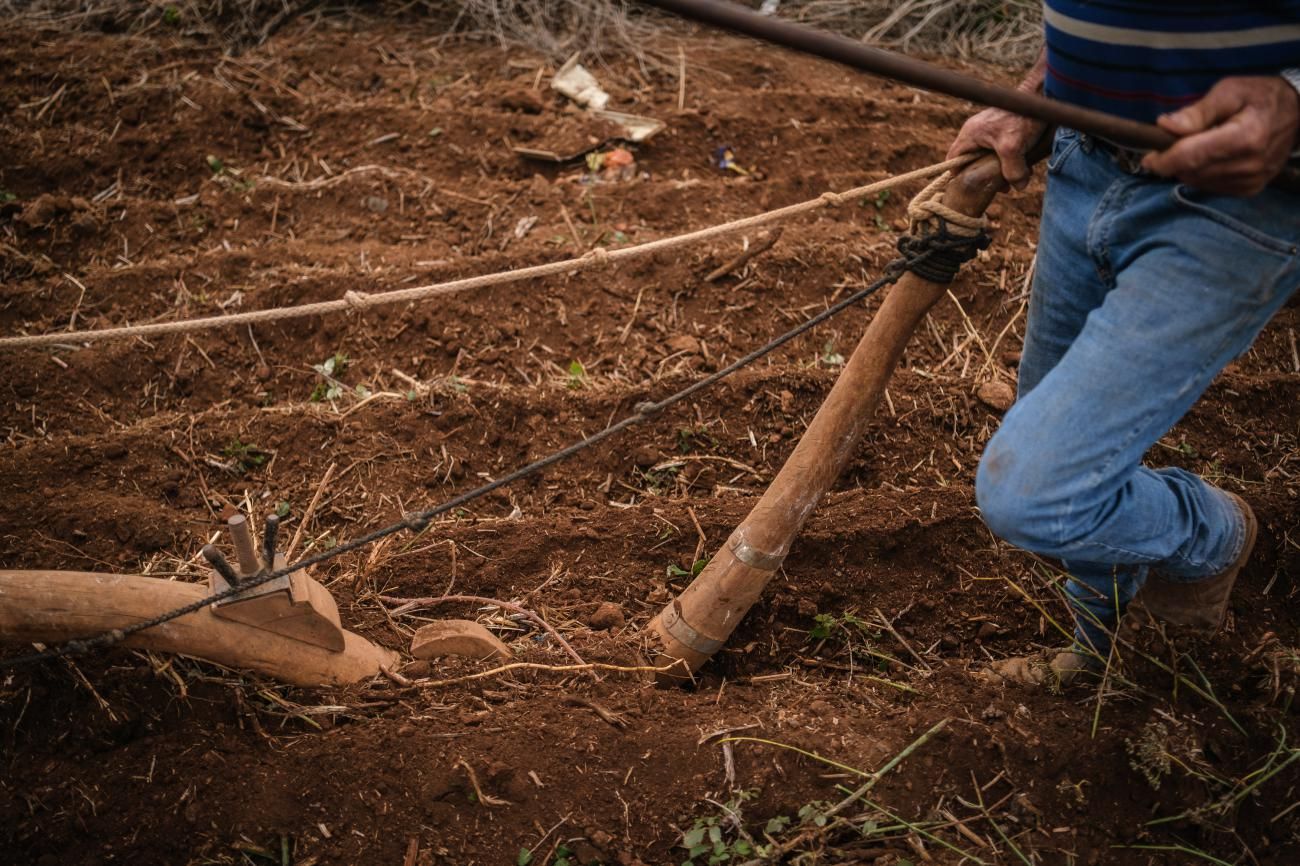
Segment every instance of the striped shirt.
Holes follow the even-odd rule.
[[[1045,0],[1047,64],[1045,92],[1053,98],[1141,121],[1152,121],[1160,114],[1173,111],[1200,98],[1221,78],[1239,75],[1270,75],[1285,68],[1300,67],[1300,0],[1239,0],[1235,2],[1160,2],[1156,0]]]

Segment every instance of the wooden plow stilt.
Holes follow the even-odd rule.
[[[875,408],[912,334],[925,315],[948,291],[948,284],[931,281],[909,272],[891,289],[801,440],[761,499],[699,575],[651,621],[649,628],[657,653],[656,667],[669,667],[670,677],[685,678],[719,651],[784,560],[805,521],[847,466],[873,415]],[[948,183],[941,202],[967,216],[980,217],[996,195],[1006,187],[997,158],[989,155],[971,163]]]

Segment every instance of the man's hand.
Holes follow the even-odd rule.
[[[1141,164],[1148,170],[1209,192],[1248,197],[1262,191],[1282,170],[1296,144],[1300,121],[1300,95],[1281,77],[1228,77],[1217,83],[1200,101],[1158,119],[1159,126],[1181,138],[1165,151],[1148,154]]]
[[[946,158],[952,158],[965,153],[981,149],[992,149],[1000,160],[1003,176],[1014,188],[1023,189],[1030,179],[1031,172],[1024,154],[1038,139],[1046,129],[1045,123],[1020,116],[1001,109],[991,108],[975,114],[966,121],[950,148]]]

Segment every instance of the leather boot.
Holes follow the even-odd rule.
[[[1202,631],[1216,632],[1224,623],[1231,593],[1239,574],[1251,555],[1257,537],[1257,520],[1252,510],[1246,502],[1234,494],[1228,494],[1237,503],[1243,517],[1245,529],[1245,539],[1239,556],[1227,569],[1211,577],[1192,582],[1176,582],[1163,577],[1153,568],[1137,597],[1137,601],[1153,616],[1167,624]]]

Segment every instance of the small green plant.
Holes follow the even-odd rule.
[[[338,379],[347,369],[349,362],[348,356],[342,352],[336,352],[322,363],[313,365],[313,369],[321,378],[316,384],[310,396],[311,402],[331,402],[341,397],[346,387]]]
[[[847,611],[839,615],[819,613],[814,616],[814,625],[807,633],[811,641],[832,641],[842,644],[854,658],[865,657],[870,659],[870,664],[883,671],[888,669],[890,665],[899,663],[897,659],[887,653],[876,648],[882,634],[871,623],[858,617],[854,613]]]
[[[181,19],[181,14],[179,8],[175,6],[169,5],[163,9],[163,18],[166,23],[174,25],[179,23]]]
[[[236,438],[227,443],[223,449],[222,454],[238,474],[246,474],[264,465],[269,457],[266,453],[254,445],[243,442]]]
[[[276,516],[282,519],[288,516],[291,510],[290,504],[286,501],[281,501],[276,506],[274,512]]]
[[[868,623],[848,611],[838,616],[826,613],[816,614],[814,618],[815,625],[808,633],[810,638],[816,640],[825,640],[834,637],[845,640],[852,636],[842,634],[852,629],[860,630],[874,638],[878,637],[878,633],[869,629]]]
[[[722,806],[721,814],[708,815],[697,818],[690,829],[684,832],[678,847],[686,849],[687,855],[681,866],[711,866],[765,856],[770,852],[771,845],[756,844],[743,827],[742,806],[758,796],[755,790],[743,790],[735,793],[730,801]]]
[[[716,450],[718,445],[717,439],[710,434],[706,428],[699,426],[694,427],[680,428],[677,432],[677,447],[679,452],[685,454],[697,451],[710,452]]]
[[[205,159],[208,168],[214,176],[222,176],[226,171],[226,167],[223,161],[215,155],[208,154]]]
[[[0,187],[0,203],[8,203],[16,200],[17,196],[13,193]]]
[[[569,379],[567,385],[570,389],[577,389],[585,387],[588,383],[588,376],[584,366],[577,360],[572,360],[568,367],[568,371]]]
[[[695,561],[688,572],[673,562],[666,567],[666,576],[670,581],[675,578],[684,577],[688,577],[693,578],[699,575],[708,564],[711,558],[706,557]]]
[[[843,355],[835,351],[835,346],[833,340],[828,339],[824,344],[820,361],[827,366],[844,366],[845,360]]]
[[[640,471],[646,492],[652,495],[663,495],[672,491],[675,486],[680,469],[680,464],[669,464],[658,468],[654,467]]]

